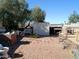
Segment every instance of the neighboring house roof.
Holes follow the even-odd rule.
[[[79,23],[73,23],[69,24],[63,26],[70,27],[74,27],[72,28],[77,27],[78,28],[79,27]]]
[[[50,24],[50,27],[62,27],[64,25],[62,24]]]
[[[38,25],[42,26],[43,25],[51,27],[61,27],[62,29],[63,25],[64,24],[52,24],[45,22],[30,22],[30,26],[34,26],[38,24]],[[29,22],[26,22],[25,25],[25,27],[28,26]]]

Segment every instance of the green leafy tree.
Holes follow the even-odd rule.
[[[26,3],[25,5],[25,0],[0,0],[0,20],[2,21],[3,25],[5,28],[10,30],[14,29],[14,30],[18,28],[18,23],[24,24],[24,22],[29,21],[35,21],[40,22],[44,22],[45,18],[45,12],[40,9],[42,8],[36,7],[34,9],[30,10],[28,8],[28,4]],[[30,23],[29,22],[29,24],[30,24]]]
[[[79,13],[78,15],[76,11],[75,11],[70,15],[69,19],[69,23],[75,23],[79,22]]]
[[[28,9],[27,11],[28,5],[29,4],[25,5],[25,0],[0,0],[0,20],[2,20],[3,24],[3,26],[7,27],[6,28],[11,30],[12,29],[17,29],[18,28],[18,24],[19,22],[22,23],[23,23],[23,22],[27,17]],[[1,4],[1,2],[2,2],[2,3]]]
[[[45,18],[45,12],[40,9],[42,8],[36,7],[32,9],[31,14],[31,18],[33,21],[40,22],[44,22]]]

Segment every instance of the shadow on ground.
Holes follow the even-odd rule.
[[[41,38],[50,37],[59,37],[59,35],[51,35],[49,36],[40,36],[37,38]]]
[[[21,53],[15,53],[13,56],[13,58],[18,58],[23,57],[23,54]]]
[[[22,41],[20,40],[24,37],[17,39],[17,41],[14,45],[10,46],[10,49],[8,53],[9,53],[10,57],[14,58],[18,58],[23,56],[23,54],[21,53],[15,53],[16,49],[21,45],[27,45],[31,43],[30,41]]]

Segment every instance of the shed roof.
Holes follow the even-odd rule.
[[[79,23],[72,23],[70,24],[69,24],[63,26],[70,27],[75,27],[79,28]]]
[[[62,27],[64,25],[62,24],[50,24],[50,27]]]

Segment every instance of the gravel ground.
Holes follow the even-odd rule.
[[[21,54],[19,56],[14,58],[15,59],[73,59],[72,55],[70,55],[67,49],[62,49],[62,44],[60,44],[58,40],[60,38],[56,37],[44,37],[40,38],[24,38],[20,41],[22,41],[22,43],[15,52],[16,53],[17,53]],[[22,57],[21,55],[22,53],[23,55]],[[17,55],[18,54],[16,54],[16,55]]]

